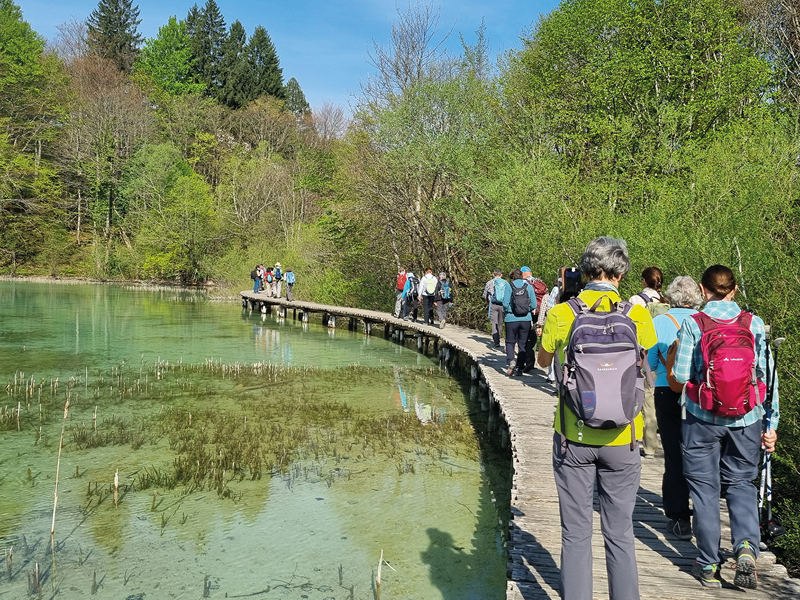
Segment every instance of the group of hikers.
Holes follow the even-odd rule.
[[[282,298],[282,284],[285,280],[286,286],[286,301],[292,301],[292,289],[295,283],[295,276],[291,267],[282,272],[281,263],[277,261],[274,267],[265,267],[262,263],[256,266],[251,272],[251,278],[254,283],[253,293],[265,292],[268,297]]]
[[[424,325],[434,325],[434,306],[435,306],[440,330],[445,327],[448,310],[454,301],[454,292],[446,272],[440,272],[438,278],[433,274],[433,270],[429,267],[425,269],[425,275],[419,278],[411,271],[401,267],[398,271],[396,283],[396,299],[393,316],[405,320],[417,321],[419,304],[422,303]]]
[[[722,588],[720,498],[727,500],[735,559],[734,585],[744,588],[757,588],[756,562],[761,542],[759,501],[756,486],[761,448],[770,454],[776,448],[779,407],[775,367],[763,321],[733,301],[738,289],[734,273],[724,265],[714,265],[705,270],[699,284],[690,275],[677,276],[662,293],[663,273],[655,266],[642,272],[642,292],[623,302],[618,287],[631,268],[626,241],[604,236],[589,243],[577,268],[562,268],[551,292],[524,267],[511,271],[508,282],[497,269],[484,289],[494,346],[499,347],[504,322],[507,374],[518,375],[533,367],[536,340],[541,339],[536,361],[549,372],[559,394],[553,434],[553,466],[559,501],[562,533],[560,596],[566,600],[592,599],[592,549],[593,491],[597,486],[611,600],[636,600],[640,597],[632,518],[640,480],[642,457],[653,458],[660,438],[665,460],[662,495],[668,533],[686,541],[695,536],[698,553],[691,572],[707,588]]]

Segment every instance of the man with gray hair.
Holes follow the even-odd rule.
[[[635,432],[639,440],[643,422],[640,413],[630,425],[609,429],[589,428],[560,398],[554,422],[553,465],[559,499],[562,534],[560,593],[562,599],[587,599],[593,597],[591,537],[593,516],[593,489],[596,481],[599,496],[602,533],[604,537],[610,599],[636,600],[640,599],[632,518],[641,474],[641,460],[638,449],[633,442]],[[580,262],[581,273],[588,282],[578,298],[590,308],[597,304],[597,311],[609,311],[621,300],[618,290],[620,282],[630,269],[626,241],[603,236],[589,243]],[[540,366],[548,368],[557,352],[561,366],[565,361],[565,352],[576,315],[569,303],[561,303],[553,307],[546,317],[538,359]],[[636,336],[640,347],[649,348],[657,342],[649,312],[642,306],[632,306],[627,314],[636,328]]]
[[[667,532],[680,539],[687,540],[692,538],[691,515],[688,486],[683,470],[683,455],[681,447],[682,417],[680,402],[681,393],[671,390],[667,377],[667,356],[671,345],[676,341],[684,320],[699,310],[704,301],[699,285],[690,276],[678,276],[668,286],[665,293],[671,307],[667,313],[656,316],[653,320],[658,342],[648,352],[648,362],[655,375],[655,385],[654,389],[656,418],[664,454],[665,469],[662,480],[662,506],[668,519]]]
[[[500,341],[502,328],[505,316],[502,299],[505,294],[505,288],[508,284],[502,279],[503,271],[496,268],[493,272],[493,278],[486,282],[482,295],[482,297],[488,304],[488,318],[490,322],[493,345],[496,349],[501,346]]]

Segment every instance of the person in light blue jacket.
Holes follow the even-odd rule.
[[[654,392],[656,419],[664,453],[665,470],[662,480],[662,506],[668,519],[667,532],[680,539],[689,540],[692,536],[689,490],[683,471],[683,459],[681,447],[682,411],[680,405],[680,394],[671,389],[667,380],[666,358],[670,346],[677,338],[684,319],[697,312],[703,303],[702,293],[697,283],[690,276],[679,276],[672,281],[665,292],[671,307],[667,313],[656,316],[653,321],[658,341],[648,352],[648,361],[655,378]]]
[[[527,339],[531,329],[532,321],[532,313],[536,311],[537,303],[534,288],[523,279],[523,273],[517,268],[511,271],[510,277],[512,281],[510,285],[506,285],[503,300],[504,317],[506,332],[507,371],[510,376],[522,374],[522,369],[525,364]],[[523,300],[515,302],[514,297],[516,292],[524,289],[527,288],[527,301]],[[518,349],[515,359],[515,345]]]
[[[291,268],[287,268],[284,277],[286,284],[286,297],[287,301],[292,301],[292,288],[295,282],[295,276]]]

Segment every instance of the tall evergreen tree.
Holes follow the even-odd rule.
[[[231,25],[222,47],[222,55],[220,65],[220,74],[221,84],[218,91],[218,99],[231,108],[238,108],[242,106],[243,94],[248,83],[249,69],[245,52],[247,38],[245,29],[237,19]]]
[[[251,100],[267,94],[278,98],[284,98],[283,78],[276,49],[267,32],[262,26],[257,26],[247,46],[246,51],[251,72],[251,86],[249,96]]]
[[[130,72],[137,55],[142,39],[137,29],[141,21],[139,17],[139,6],[132,6],[132,0],[100,0],[96,9],[92,12],[87,21],[89,48],[93,54],[112,60],[122,72]]]
[[[217,97],[221,83],[221,75],[222,47],[226,37],[226,25],[218,5],[214,0],[208,0],[203,8],[198,10],[197,5],[192,6],[187,16],[187,30],[190,36],[193,59],[192,63],[197,79],[207,86],[206,91],[210,96]]]
[[[303,117],[310,113],[310,107],[298,81],[293,76],[287,83],[284,90],[287,107],[290,111],[298,117]]]

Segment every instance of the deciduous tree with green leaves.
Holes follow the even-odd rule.
[[[167,24],[159,28],[157,37],[146,40],[133,67],[135,73],[146,75],[155,86],[169,94],[176,95],[191,93],[200,93],[205,89],[205,85],[194,80],[191,68],[191,61],[192,51],[185,21],[180,21],[174,16],[169,19]]]

